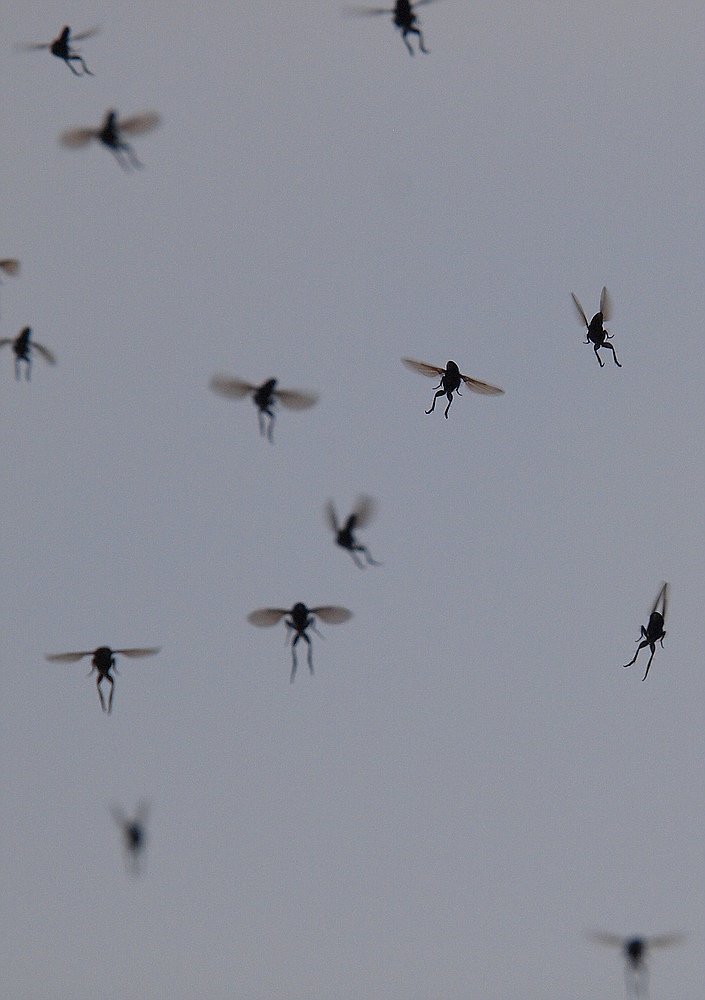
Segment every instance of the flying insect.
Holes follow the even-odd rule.
[[[160,647],[152,648],[138,648],[114,650],[108,647],[99,647],[93,651],[74,652],[58,654],[46,654],[45,659],[50,662],[76,662],[87,656],[92,656],[92,666],[88,675],[89,677],[96,671],[98,675],[96,681],[101,707],[104,712],[111,712],[115,684],[111,669],[117,674],[115,655],[119,654],[131,658],[135,658],[154,655],[160,651]],[[105,703],[101,686],[103,680],[108,681],[111,687],[107,707]]]
[[[606,287],[603,286],[600,298],[600,309],[589,322],[581,305],[573,292],[571,296],[580,318],[586,328],[586,343],[593,343],[595,354],[601,367],[605,365],[598,352],[600,348],[604,347],[611,350],[616,365],[622,367],[617,358],[615,348],[610,342],[612,338],[602,323],[609,321],[611,314],[611,304]]]
[[[394,8],[366,7],[357,7],[347,8],[347,13],[354,16],[361,16],[392,15],[393,24],[401,32],[403,41],[410,55],[414,56],[414,50],[407,36],[414,33],[418,38],[420,51],[425,54],[429,54],[430,50],[425,47],[423,36],[419,26],[419,22],[414,10],[419,6],[433,2],[433,0],[418,0],[414,4],[408,0],[396,0]]]
[[[19,260],[12,258],[6,258],[4,259],[0,259],[0,271],[9,276],[15,276],[19,274],[20,266]]]
[[[335,540],[338,545],[350,552],[352,559],[359,568],[365,568],[365,564],[355,554],[359,552],[363,554],[368,565],[378,566],[383,565],[374,560],[366,547],[358,543],[354,536],[354,532],[368,524],[374,516],[376,505],[372,498],[362,494],[358,499],[355,507],[342,526],[338,522],[335,508],[332,501],[328,502],[325,508],[325,515],[331,529],[336,536]]]
[[[99,30],[98,26],[73,35],[68,25],[63,27],[58,37],[51,42],[46,43],[26,44],[21,46],[21,50],[28,51],[49,50],[52,55],[63,60],[74,75],[94,75],[88,68],[82,56],[71,45],[72,41],[80,41],[95,36]],[[80,63],[83,72],[78,71],[72,64],[74,62]]]
[[[260,434],[267,437],[270,443],[273,443],[273,429],[275,418],[274,405],[278,402],[290,409],[299,410],[311,407],[319,400],[317,394],[295,390],[277,389],[278,379],[270,379],[259,386],[228,376],[218,375],[211,379],[210,386],[213,391],[227,398],[241,399],[250,394],[257,409]]]
[[[667,609],[667,594],[668,584],[664,583],[654,603],[647,627],[641,626],[641,636],[636,641],[639,645],[633,658],[628,664],[624,665],[625,669],[635,663],[641,649],[649,646],[651,653],[644,676],[641,680],[646,680],[656,649],[656,643],[660,642],[662,648],[666,633],[664,627]],[[657,610],[661,604],[661,611]]]
[[[462,381],[473,391],[480,394],[491,395],[503,394],[504,390],[495,386],[479,381],[461,373],[455,361],[448,361],[445,369],[407,358],[401,358],[402,362],[411,369],[426,376],[434,378],[440,376],[440,381],[430,410],[425,411],[428,415],[434,411],[437,398],[445,395],[449,402],[444,412],[447,419],[454,392],[460,397],[459,387]]]
[[[31,355],[34,350],[50,364],[56,364],[56,359],[51,351],[31,338],[32,328],[28,326],[20,331],[16,338],[0,338],[0,348],[11,343],[15,356],[15,371],[16,379],[20,380],[20,362],[24,361],[26,365],[26,380],[30,380],[31,360]]]
[[[622,952],[626,962],[625,973],[627,991],[636,995],[646,996],[648,989],[648,967],[646,963],[646,959],[650,949],[668,947],[681,943],[683,939],[683,935],[677,933],[650,937],[635,937],[627,938],[607,933],[596,932],[589,936],[596,942],[607,946],[619,948]]]
[[[74,128],[64,131],[60,137],[60,141],[63,146],[70,149],[82,148],[93,140],[100,142],[111,151],[122,168],[128,172],[131,168],[140,169],[144,166],[137,158],[131,145],[123,139],[123,134],[135,135],[147,133],[157,127],[161,119],[157,112],[143,112],[119,121],[116,110],[108,110],[105,115],[103,122],[99,128]]]
[[[304,639],[308,646],[308,656],[307,660],[310,674],[314,674],[312,659],[312,644],[306,629],[310,629],[322,638],[315,626],[315,618],[317,617],[327,624],[343,623],[352,617],[352,613],[345,608],[333,606],[321,606],[308,609],[305,604],[298,602],[290,610],[266,608],[254,611],[248,615],[248,620],[251,624],[261,627],[274,626],[284,617],[287,630],[287,639],[292,633],[292,667],[289,681],[293,683],[297,669],[296,646],[300,639]]]
[[[122,835],[126,858],[133,874],[139,874],[140,861],[146,845],[146,823],[148,815],[148,805],[144,802],[140,802],[137,806],[134,817],[127,816],[122,809],[116,806],[111,807],[111,814]]]

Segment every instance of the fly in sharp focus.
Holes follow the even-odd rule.
[[[111,712],[115,683],[111,671],[117,674],[115,656],[119,654],[131,658],[136,658],[154,655],[160,651],[160,647],[144,648],[136,648],[113,650],[109,647],[99,647],[93,651],[74,652],[58,654],[47,654],[45,658],[50,662],[62,662],[71,663],[76,662],[87,656],[92,656],[92,666],[88,676],[97,671],[96,683],[102,710],[109,713]],[[106,707],[101,686],[104,680],[110,684],[110,690],[109,699]]]
[[[296,646],[301,638],[308,644],[308,655],[307,659],[310,675],[314,674],[312,659],[312,645],[307,630],[309,629],[324,638],[315,626],[316,616],[328,624],[342,623],[352,618],[352,613],[345,608],[333,606],[321,606],[310,608],[300,602],[294,605],[292,609],[267,608],[256,610],[248,615],[248,620],[251,624],[261,627],[275,626],[283,617],[287,630],[287,639],[292,634],[292,667],[290,677],[290,683],[294,681],[297,668]]]
[[[571,296],[581,321],[586,327],[586,343],[592,343],[600,366],[605,366],[598,352],[600,348],[604,347],[612,351],[616,366],[622,367],[617,358],[615,348],[610,342],[612,338],[603,325],[605,321],[609,321],[611,314],[611,304],[606,287],[603,286],[600,298],[600,309],[589,322],[581,305],[573,292]]]
[[[270,443],[273,443],[273,428],[275,420],[274,406],[278,402],[290,409],[299,410],[311,407],[319,400],[317,394],[295,390],[277,389],[278,379],[270,379],[258,386],[230,376],[217,375],[211,379],[210,386],[213,391],[227,398],[240,399],[250,394],[258,412],[260,434],[267,437]]]
[[[641,636],[635,641],[639,644],[633,659],[623,667],[629,667],[635,663],[640,651],[648,646],[651,652],[644,676],[641,680],[646,680],[656,649],[656,643],[660,642],[662,648],[666,633],[664,629],[667,607],[667,596],[668,584],[664,583],[654,603],[647,627],[641,626]]]
[[[103,144],[111,151],[122,168],[126,170],[143,168],[143,164],[137,158],[131,145],[123,139],[124,134],[133,135],[144,134],[156,128],[162,118],[155,112],[143,112],[120,120],[115,110],[108,110],[105,115],[103,122],[98,128],[72,128],[62,133],[60,141],[63,146],[70,149],[82,148],[94,140]]]
[[[448,404],[445,410],[445,417],[448,418],[448,413],[455,393],[460,396],[459,388],[462,381],[473,391],[480,394],[491,395],[503,394],[504,390],[497,387],[475,379],[461,373],[455,361],[448,361],[445,368],[431,365],[408,358],[402,358],[402,362],[414,371],[429,377],[436,378],[440,376],[440,380],[430,410],[425,411],[428,415],[434,411],[437,399],[443,396],[447,396]]]

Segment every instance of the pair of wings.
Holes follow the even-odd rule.
[[[684,939],[684,935],[677,933],[634,939],[608,933],[598,932],[594,932],[589,935],[591,939],[597,943],[612,947],[616,947],[622,949],[626,948],[633,940],[639,940],[643,945],[644,949],[668,947],[681,943]]]
[[[214,376],[210,382],[211,389],[224,397],[238,399],[243,398],[250,393],[257,391],[260,387],[236,378],[227,376]],[[286,407],[292,409],[303,409],[313,406],[318,400],[317,394],[295,390],[275,389],[273,395]]]
[[[261,627],[268,627],[277,624],[283,617],[292,613],[292,609],[281,609],[265,608],[254,611],[248,615],[248,620],[251,624]],[[320,606],[308,609],[308,613],[318,617],[327,624],[343,623],[352,617],[352,613],[345,608],[333,606]]]
[[[361,495],[358,499],[351,515],[355,517],[355,528],[363,527],[370,522],[374,515],[376,508],[376,504],[372,497],[365,495]],[[332,501],[328,501],[325,508],[325,514],[331,530],[337,534],[340,530],[335,509]]]
[[[20,267],[20,261],[14,258],[8,258],[4,259],[0,259],[0,269],[4,273],[11,276],[15,276],[19,273]]]
[[[118,119],[115,123],[116,132],[133,135],[143,134],[156,128],[162,118],[157,112],[144,112],[122,119]],[[74,128],[64,131],[60,137],[60,142],[64,147],[74,149],[83,147],[94,139],[99,139],[101,133],[104,126],[97,128]]]
[[[119,806],[112,806],[110,810],[112,816],[115,822],[123,831],[135,825],[141,827],[145,824],[148,818],[149,808],[149,803],[142,801],[137,804],[134,816],[130,818]]]
[[[56,364],[56,359],[54,355],[49,349],[32,339],[28,343],[29,347],[37,350],[40,355],[50,364]],[[24,328],[20,333],[17,338],[0,338],[0,348],[9,344],[13,344],[17,342],[19,338],[26,334],[29,328]]]
[[[446,373],[446,369],[444,368],[431,365],[407,358],[402,358],[402,362],[412,370],[429,377],[443,377]],[[491,395],[503,394],[504,390],[500,388],[472,378],[461,373],[460,376],[468,387],[473,391],[480,394]]]
[[[658,610],[659,604],[662,604],[661,613],[665,623],[667,608],[668,582],[664,582],[658,594],[651,611],[652,614]]]
[[[348,16],[359,16],[392,15],[397,12],[397,7],[390,8],[370,7],[356,7],[345,7],[345,14]],[[412,11],[417,7],[433,2],[435,0],[415,0],[417,2],[409,3],[409,7]]]
[[[603,322],[609,321],[612,312],[611,301],[606,287],[603,287],[601,292],[600,301],[600,311],[602,314]],[[581,321],[585,324],[586,328],[589,328],[589,322],[581,305],[575,294],[571,292],[571,297],[580,317]]]
[[[28,43],[17,46],[20,51],[28,51],[49,50],[55,42],[60,41],[61,35],[56,39],[47,43]],[[76,34],[70,32],[67,40],[69,45],[73,41],[80,41],[94,36],[99,32],[100,28],[96,26]]]
[[[93,656],[96,651],[89,651],[75,652],[56,654],[46,654],[45,659],[51,662],[65,662],[69,663],[76,662],[87,656]],[[111,654],[120,654],[131,658],[135,658],[154,655],[159,652],[161,647],[153,648],[138,648],[111,650]]]

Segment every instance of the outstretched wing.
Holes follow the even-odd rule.
[[[667,596],[668,584],[664,582],[659,592],[652,608],[652,613],[657,611],[659,605],[662,601],[662,615],[665,622],[667,606]]]
[[[356,519],[356,527],[363,527],[369,523],[374,517],[376,510],[376,503],[374,499],[367,495],[359,495],[353,512]]]
[[[588,329],[589,324],[585,313],[580,303],[575,294],[571,292],[571,296],[574,304],[581,320]]]
[[[322,621],[328,624],[342,623],[348,620],[352,617],[352,612],[342,607],[330,606],[322,606],[311,608],[310,612],[321,618]]]
[[[361,7],[355,6],[353,7],[346,7],[343,11],[344,15],[350,17],[368,16],[383,15],[390,15],[394,13],[394,8],[366,7]]]
[[[120,649],[113,650],[113,653],[120,654],[132,658],[144,657],[154,655],[160,652],[161,647],[154,647],[152,648],[142,648]]]
[[[33,340],[31,342],[31,347],[37,351],[49,364],[56,364],[56,358],[52,352],[44,346]]]
[[[159,114],[155,112],[146,112],[134,115],[118,121],[117,126],[120,132],[131,134],[143,134],[154,129],[159,125],[161,118]]]
[[[336,512],[332,501],[328,501],[324,509],[326,519],[329,526],[336,535],[340,529],[339,529]]]
[[[57,654],[46,654],[45,659],[50,662],[62,662],[71,663],[76,662],[87,656],[93,655],[93,651],[85,651],[81,652],[76,652]]]
[[[13,343],[13,338],[1,338],[0,341],[0,348],[9,344]]]
[[[590,939],[600,944],[612,947],[622,948],[625,943],[625,938],[622,936],[601,932],[591,932],[589,935]]]
[[[603,322],[607,322],[611,318],[612,307],[610,297],[606,287],[603,287],[601,292],[600,301],[600,311],[602,312]]]
[[[256,390],[255,386],[242,380],[225,376],[214,376],[209,383],[212,390],[228,398],[234,398],[238,399],[243,398],[250,392]]]
[[[0,268],[4,273],[15,277],[19,272],[20,268],[20,261],[14,258],[8,258],[4,259],[0,259]]]
[[[44,50],[50,49],[53,42],[46,43],[21,43],[15,46],[15,50],[25,52]]]
[[[472,378],[461,373],[461,377],[467,386],[473,391],[480,394],[491,395],[503,394],[504,390],[500,388]]]
[[[444,375],[446,370],[443,368],[427,364],[408,358],[401,358],[403,363],[412,370],[426,376],[435,378],[436,377]]]
[[[261,627],[268,627],[277,624],[283,617],[289,613],[289,609],[277,609],[265,608],[254,611],[247,616],[247,620],[252,624]]]
[[[95,36],[100,30],[100,26],[94,26],[80,33],[71,33],[69,37],[69,41],[80,41]],[[423,0],[423,2],[430,2],[430,0]]]
[[[98,130],[90,128],[73,128],[63,132],[60,137],[60,142],[65,148],[76,149],[84,147],[92,140],[98,138]]]
[[[274,394],[286,408],[298,410],[307,408],[317,404],[319,396],[315,393],[310,393],[294,390],[282,390],[276,389]]]
[[[685,936],[681,933],[670,933],[672,934],[660,935],[646,938],[649,948],[658,948],[674,946],[681,943],[685,940]]]

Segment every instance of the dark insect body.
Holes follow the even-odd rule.
[[[96,35],[99,29],[95,27],[83,32],[72,35],[69,25],[63,27],[58,37],[51,42],[25,45],[21,47],[26,51],[49,50],[52,55],[64,61],[74,75],[94,75],[88,68],[82,56],[71,45],[72,41],[80,41]],[[72,65],[75,61],[80,64],[82,72],[80,72]]]
[[[310,675],[314,674],[312,659],[312,644],[306,630],[310,629],[322,638],[315,626],[316,616],[328,624],[342,623],[352,618],[352,613],[346,609],[334,606],[321,606],[308,609],[305,604],[298,602],[290,610],[267,608],[256,610],[248,615],[248,620],[251,624],[261,627],[269,627],[275,625],[284,617],[288,636],[292,633],[292,667],[290,677],[290,683],[294,681],[297,668],[296,646],[301,638],[308,645],[308,655],[307,659]]]
[[[122,168],[126,170],[143,168],[143,164],[137,158],[131,145],[123,139],[123,134],[143,134],[156,128],[161,119],[157,112],[144,112],[119,121],[116,110],[108,110],[105,115],[103,122],[99,128],[73,128],[66,131],[60,137],[61,144],[67,148],[73,149],[82,148],[93,140],[100,142],[111,151]]]
[[[9,276],[18,276],[20,269],[20,262],[15,258],[5,258],[0,260],[0,272]]]
[[[622,367],[617,358],[615,348],[610,342],[612,337],[604,327],[604,322],[609,321],[611,313],[611,305],[607,289],[603,287],[600,298],[600,311],[594,315],[589,323],[581,304],[573,292],[571,296],[580,318],[585,325],[587,331],[585,344],[592,342],[595,354],[601,367],[605,365],[598,352],[600,348],[604,347],[612,351],[616,366]]]
[[[113,650],[109,647],[99,647],[93,651],[87,651],[56,654],[47,654],[45,658],[51,662],[76,662],[87,656],[92,656],[92,666],[88,676],[97,671],[96,683],[102,710],[109,713],[111,712],[115,683],[111,671],[117,673],[115,655],[118,654],[133,658],[155,655],[160,651],[160,647],[152,648],[137,648]],[[101,685],[104,680],[110,684],[110,693],[107,708],[104,699]]]
[[[111,807],[111,814],[122,835],[126,858],[133,874],[138,874],[141,858],[146,846],[146,824],[148,813],[148,805],[142,801],[137,807],[134,817],[129,817],[118,807]]]
[[[241,399],[249,394],[258,410],[258,417],[260,434],[267,437],[270,443],[273,443],[273,428],[276,416],[274,408],[277,402],[290,409],[298,410],[312,407],[319,399],[315,393],[303,392],[295,390],[277,389],[278,380],[272,378],[257,386],[234,377],[224,376],[214,376],[209,384],[213,391],[227,398]]]
[[[460,397],[459,387],[463,382],[473,391],[480,394],[491,395],[503,394],[504,390],[462,374],[454,361],[448,361],[445,368],[431,365],[408,358],[402,358],[402,362],[413,370],[428,377],[436,378],[440,376],[440,380],[430,410],[425,411],[428,415],[434,411],[437,399],[443,396],[447,397],[448,403],[444,414],[447,419],[454,392]]]
[[[683,939],[682,934],[671,934],[649,937],[638,936],[625,938],[617,935],[597,932],[590,935],[592,939],[598,943],[620,949],[625,959],[625,975],[627,992],[639,996],[646,996],[648,992],[648,967],[646,961],[647,956],[650,949],[668,947],[681,943]]]
[[[356,565],[360,568],[365,568],[365,563],[358,558],[356,553],[362,553],[368,565],[378,566],[383,565],[374,560],[366,547],[357,542],[354,535],[355,531],[369,523],[374,515],[376,505],[371,497],[362,494],[358,499],[354,510],[348,517],[342,526],[338,522],[335,508],[331,500],[326,506],[325,512],[330,528],[334,532],[337,545],[349,551]]]
[[[419,50],[425,54],[429,54],[430,50],[426,48],[415,10],[419,6],[432,2],[434,0],[417,0],[416,4],[407,0],[396,0],[394,8],[366,7],[355,7],[347,9],[349,14],[360,16],[392,15],[393,24],[401,32],[403,41],[410,55],[414,56],[414,50],[407,35],[417,35],[419,44]]]
[[[640,651],[648,646],[651,652],[644,676],[641,680],[646,680],[656,649],[656,643],[660,642],[662,648],[666,633],[664,627],[667,608],[667,592],[668,584],[664,583],[653,606],[647,627],[641,626],[641,637],[635,641],[639,644],[633,659],[625,667],[629,667],[635,663]],[[657,610],[661,604],[661,611]]]
[[[26,380],[30,380],[31,360],[31,354],[35,351],[50,364],[55,365],[56,359],[52,352],[42,345],[31,339],[32,328],[28,326],[22,329],[16,338],[0,338],[0,348],[9,344],[11,345],[15,354],[15,371],[16,379],[20,380],[20,362],[24,360],[26,367],[25,372]]]

